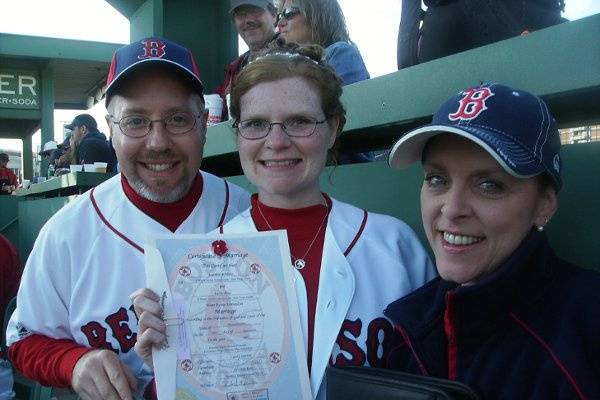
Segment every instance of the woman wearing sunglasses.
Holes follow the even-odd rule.
[[[350,39],[344,16],[340,6],[337,0],[285,0],[278,15],[277,24],[280,35],[288,41],[303,44],[318,44],[325,49],[325,61],[332,66],[345,85],[368,79],[370,77],[361,55],[357,47]]]
[[[295,44],[274,43],[268,54],[253,61],[241,71],[232,88],[231,107],[240,159],[246,177],[259,191],[252,196],[251,207],[221,228],[225,234],[286,229],[291,253],[290,268],[294,268],[296,289],[307,352],[307,362],[313,394],[318,395],[327,364],[386,367],[388,355],[401,339],[393,334],[393,326],[383,315],[382,311],[389,302],[414,290],[435,276],[432,264],[413,231],[404,223],[392,217],[371,213],[336,200],[321,191],[319,181],[329,155],[334,148],[345,121],[345,110],[340,100],[342,86],[333,69],[322,61],[323,49],[318,46],[299,47]],[[151,362],[151,345],[160,346],[165,339],[165,329],[155,297],[153,306],[147,306],[150,295],[146,289],[135,296],[134,303],[140,324],[136,349],[141,357]],[[321,389],[320,399],[325,397],[325,390]]]

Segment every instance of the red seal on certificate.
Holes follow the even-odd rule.
[[[191,274],[191,270],[189,266],[187,266],[183,265],[185,266],[180,266],[178,269],[180,275],[186,277],[190,276]]]
[[[277,352],[272,352],[269,357],[271,362],[275,364],[278,364],[281,360],[281,355]]]
[[[260,273],[261,269],[260,265],[256,263],[254,263],[250,265],[250,270],[253,274],[257,274]]]
[[[222,256],[229,251],[228,250],[226,242],[222,240],[217,240],[213,242],[212,243],[212,247],[214,254],[220,257],[221,256]]]
[[[181,361],[181,367],[184,371],[188,372],[192,370],[193,368],[193,363],[190,359],[186,359]]]

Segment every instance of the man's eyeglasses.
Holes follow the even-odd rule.
[[[292,19],[296,16],[301,13],[300,9],[296,7],[288,7],[281,12],[277,14],[277,23],[279,23],[283,18],[287,21],[291,20]]]
[[[114,116],[109,115],[113,123],[117,124],[124,135],[134,138],[140,138],[146,136],[152,128],[152,123],[160,122],[164,124],[166,130],[173,135],[179,135],[187,133],[191,131],[195,128],[197,119],[201,117],[188,112],[176,112],[163,119],[153,120],[145,116],[139,115],[132,115],[124,117],[117,121]]]
[[[327,118],[320,121],[311,118],[303,117],[292,117],[294,118],[289,118],[282,122],[271,122],[261,119],[250,119],[242,121],[235,121],[233,126],[237,131],[239,135],[248,140],[256,140],[264,138],[269,134],[272,129],[273,125],[280,125],[285,133],[291,137],[307,137],[312,135],[315,131],[317,125],[325,122]]]

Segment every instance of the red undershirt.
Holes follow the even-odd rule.
[[[306,262],[306,266],[299,271],[303,278],[306,287],[308,315],[307,361],[309,374],[311,370],[314,333],[314,324],[321,264],[325,234],[327,223],[326,216],[331,208],[332,203],[330,198],[324,194],[327,205],[315,205],[298,209],[285,209],[270,207],[258,201],[258,197],[255,193],[251,199],[251,215],[258,231],[286,229],[292,257],[292,261],[302,257]],[[310,243],[315,239],[313,244],[309,251]],[[259,205],[262,215],[258,209]]]
[[[15,367],[26,377],[37,381],[47,386],[62,387],[69,387],[71,383],[73,370],[78,360],[91,349],[68,339],[55,339],[42,335],[34,334],[12,344],[8,350],[9,356]],[[198,174],[195,179],[191,190],[179,201],[172,203],[157,203],[141,197],[131,186],[123,174],[121,181],[123,190],[128,199],[143,212],[173,232],[186,220],[196,205],[202,194],[203,184],[202,176]]]
[[[173,232],[186,220],[196,205],[202,194],[203,186],[202,174],[197,174],[190,191],[181,199],[172,203],[158,203],[144,198],[137,193],[130,185],[124,175],[121,175],[121,182],[123,190],[128,199],[140,210]]]

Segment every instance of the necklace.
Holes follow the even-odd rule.
[[[290,254],[293,260],[293,266],[299,270],[303,269],[306,265],[305,259],[310,251],[326,221],[329,213],[329,208],[330,207],[326,206],[327,210],[323,219],[317,230],[315,235],[309,245],[307,250],[301,258],[296,258],[290,251]],[[256,201],[258,211],[270,230],[274,230],[262,211],[260,207],[260,203],[257,198],[257,203]]]

